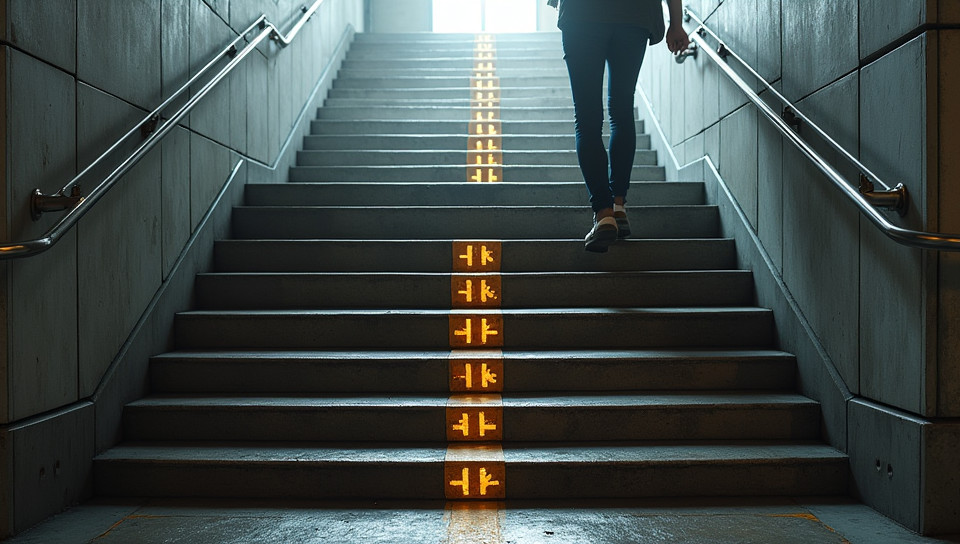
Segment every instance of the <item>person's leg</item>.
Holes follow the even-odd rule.
[[[607,33],[595,25],[563,29],[562,36],[564,55],[568,70],[573,98],[575,117],[576,148],[580,167],[590,198],[591,207],[596,214],[612,213],[613,199],[609,184],[608,159],[602,138],[603,108],[602,86],[607,47]]]
[[[613,33],[607,54],[608,68],[608,112],[610,119],[610,190],[620,205],[625,204],[636,151],[636,134],[634,108],[634,94],[649,35],[644,29],[627,25],[617,25]]]

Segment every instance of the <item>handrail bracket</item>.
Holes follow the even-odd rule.
[[[65,194],[62,189],[58,194],[50,195],[44,195],[39,189],[35,189],[31,197],[31,216],[34,221],[38,221],[44,212],[60,211],[72,208],[78,205],[84,200],[79,185],[74,185],[69,196]]]
[[[875,185],[861,172],[860,177],[859,193],[872,205],[878,207],[897,211],[900,216],[906,216],[908,208],[908,195],[906,187],[901,183],[897,184],[893,189],[880,191],[875,190]]]

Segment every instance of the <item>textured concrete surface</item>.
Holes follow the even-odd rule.
[[[862,0],[859,5],[859,21],[860,25],[859,42],[860,58],[865,58],[875,53],[884,46],[895,41],[926,22],[935,20],[937,14],[928,12],[936,9],[935,4],[921,0],[903,0],[896,2],[891,2],[883,0]]]
[[[62,67],[71,72],[76,71],[77,29],[77,2],[63,2],[59,0],[7,0],[0,12],[0,26],[5,41],[54,65]]]
[[[72,467],[85,457],[86,440],[96,438],[102,448],[116,441],[120,406],[142,392],[147,358],[166,346],[171,314],[187,305],[195,271],[209,262],[209,253],[187,263],[190,273],[181,276],[170,300],[157,303],[169,317],[149,321],[110,373],[103,374],[156,290],[160,278],[170,275],[189,234],[214,197],[230,169],[227,137],[219,144],[181,127],[129,177],[137,182],[126,188],[118,185],[84,221],[85,233],[71,232],[53,249],[38,257],[5,265],[0,296],[3,353],[0,421],[5,423],[47,413],[44,424],[63,433],[59,438],[77,446],[60,448],[62,467]],[[0,203],[6,211],[0,237],[13,240],[38,236],[63,215],[47,213],[38,223],[29,220],[28,196],[37,187],[49,194],[63,186],[92,155],[111,144],[106,137],[128,131],[133,121],[124,112],[153,107],[206,61],[202,45],[218,48],[224,43],[206,44],[200,35],[208,33],[204,20],[222,30],[221,37],[235,36],[223,23],[232,13],[245,18],[244,9],[229,10],[228,1],[216,1],[219,12],[212,12],[210,2],[129,2],[6,0],[0,6],[3,45],[0,49],[0,68],[5,74],[2,163],[7,165],[0,189]],[[5,463],[0,479],[11,493],[0,502],[0,534],[25,528],[14,524],[46,515],[78,497],[56,486],[36,480],[38,470],[31,469],[21,475]],[[362,28],[362,3],[357,0],[326,1],[323,15],[314,18],[300,38],[311,41],[313,70],[305,78],[316,80],[350,23]],[[60,409],[90,392],[101,383],[96,425],[78,425]],[[288,127],[268,133],[272,149],[278,149],[304,102],[303,93],[281,122]],[[20,433],[20,452],[55,450],[43,433]],[[286,0],[266,3],[286,21],[300,6]],[[241,108],[233,123],[244,130],[262,130]],[[246,76],[237,87],[237,95],[251,95]],[[267,50],[271,58],[290,58],[289,51]],[[84,309],[88,324],[78,326],[78,308]],[[216,128],[228,135],[229,123],[217,120]],[[251,147],[238,138],[231,143],[240,149]],[[109,334],[87,334],[93,326]],[[189,145],[197,137],[208,147]],[[42,491],[42,498],[30,495],[35,488]],[[85,194],[94,181],[82,183]],[[276,76],[276,60],[268,69]],[[118,273],[124,281],[110,281]],[[89,96],[105,98],[92,103]]]
[[[864,506],[846,500],[771,498],[759,499],[559,502],[508,501],[504,502],[320,502],[144,501],[97,500],[72,509],[7,542],[11,544],[169,544],[202,542],[212,544],[251,542],[280,543],[466,544],[483,542],[489,544],[608,544],[634,542],[652,543],[781,544],[930,544],[960,541],[955,538],[936,539],[919,537]]]
[[[782,276],[783,270],[783,184],[779,182],[783,176],[783,137],[763,115],[757,113],[757,168],[758,182],[756,199],[757,203],[757,212],[756,232],[777,270]],[[779,101],[768,91],[761,93],[761,97],[776,110]]]
[[[77,225],[78,245],[89,249],[78,253],[78,312],[81,317],[79,324],[79,394],[81,398],[92,395],[104,373],[161,283],[161,151],[156,149],[144,157]],[[81,83],[78,87],[78,140],[86,143],[80,148],[81,165],[90,164],[108,144],[121,136],[144,117],[146,112]],[[108,175],[108,168],[97,168],[94,175]],[[130,143],[120,149],[129,150],[136,144]]]
[[[721,163],[726,165],[724,178],[754,228],[758,226],[758,166],[757,121],[758,113],[755,106],[747,105],[724,117],[720,124],[720,147]],[[764,180],[765,184],[770,180]]]
[[[854,2],[794,2],[783,0],[782,5],[783,50],[782,71],[784,93],[789,99],[796,100],[806,96],[857,68],[858,60],[858,4]]]
[[[713,159],[749,217],[755,202],[759,210],[755,233],[737,233],[738,247],[759,238],[767,254],[741,265],[766,268],[769,260],[782,278],[758,278],[760,299],[773,300],[783,347],[797,353],[800,389],[823,403],[826,433],[834,445],[847,443],[845,390],[926,416],[956,416],[957,305],[955,295],[960,260],[950,253],[931,257],[893,244],[863,219],[799,157],[796,151],[759,120],[759,131],[718,130],[713,111],[722,98],[723,88],[716,85],[716,70],[708,67],[698,70],[682,69],[685,88],[703,92],[703,124],[685,129],[702,131],[703,145],[690,139],[675,147],[683,160],[691,160],[689,149],[701,148]],[[906,218],[888,214],[893,223],[910,228],[957,232],[955,174],[954,132],[944,128],[956,125],[956,107],[943,97],[956,95],[955,30],[930,28],[921,33],[916,30],[924,23],[957,21],[957,2],[879,1],[812,3],[760,0],[753,2],[692,2],[701,16],[719,7],[707,23],[742,55],[754,54],[741,35],[757,12],[758,71],[766,75],[834,138],[892,185],[902,181],[909,187],[912,202]],[[663,51],[655,51],[648,59],[641,85],[670,140],[677,114],[663,89],[675,79],[675,66]],[[758,145],[758,194],[743,196],[734,179],[745,167],[721,151],[751,145]],[[824,154],[855,187],[858,173],[831,151]],[[812,131],[801,127],[799,132],[816,150],[826,149]],[[701,105],[691,106],[687,97],[685,123],[700,116]],[[872,433],[862,432],[860,450],[874,448]],[[725,236],[727,219],[740,220],[721,205]],[[953,473],[950,464],[929,470]],[[800,320],[782,314],[802,311]],[[937,357],[939,370],[935,373],[929,363]],[[743,22],[742,28],[731,27],[729,21]],[[912,493],[924,484],[914,480]],[[708,201],[716,202],[708,186]],[[771,294],[781,289],[786,298]],[[837,383],[837,369],[844,384]]]
[[[925,275],[925,255],[919,250],[901,246],[890,241],[862,218],[860,299],[861,331],[859,338],[861,391],[863,395],[883,403],[926,416],[935,416],[936,397],[935,388],[931,388],[936,372],[932,349],[924,349],[934,338],[926,313],[928,304],[935,304],[924,296],[928,283],[936,280]],[[924,33],[861,70],[860,152],[862,161],[890,186],[903,183],[912,196],[908,216],[902,219],[893,213],[887,216],[895,225],[918,230],[937,229],[936,221],[928,221],[927,207],[928,177],[935,183],[932,175],[935,149],[928,145],[928,111],[935,111],[936,95],[927,91],[928,66],[934,67],[935,44],[928,44],[933,33]],[[897,327],[898,342],[885,341],[882,331]]]
[[[370,8],[370,26],[369,31],[377,33],[402,32],[428,32],[432,30],[432,0],[411,0],[401,4],[391,0],[372,0]]]
[[[62,508],[64,503],[74,504],[91,495],[91,460],[94,454],[94,406],[89,403],[82,403],[73,409],[62,412],[58,417],[43,418],[9,430],[12,441],[14,479],[13,484],[13,526],[22,530],[35,524]]]
[[[843,196],[791,145],[785,145],[783,160],[783,188],[784,282],[801,307],[849,388],[856,394],[859,387],[859,361],[857,340],[859,321],[859,215]],[[857,96],[858,77],[855,72],[797,105],[842,144],[854,149],[858,131]],[[847,174],[850,169],[845,163],[840,171]],[[827,154],[828,158],[837,158],[834,152]],[[820,145],[817,150],[824,150],[825,145]]]
[[[932,467],[923,476],[925,494],[921,504],[921,523],[924,531],[935,533],[958,531],[960,523],[960,473],[955,462],[956,451],[960,451],[960,424],[952,423],[947,425],[927,426],[921,428],[922,435],[921,439],[922,443],[921,461],[925,467]]]
[[[871,497],[874,508],[891,518],[900,520],[908,526],[919,527],[922,490],[914,483],[919,481],[922,473],[921,452],[917,447],[920,442],[924,422],[909,415],[859,400],[849,402],[850,459],[854,490],[861,496]]]
[[[158,2],[120,0],[111,2],[104,2],[100,0],[77,0],[77,77],[90,84],[142,107],[151,109],[159,103],[161,92],[161,6]]]

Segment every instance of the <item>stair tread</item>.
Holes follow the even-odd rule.
[[[180,312],[176,315],[208,316],[213,315],[257,316],[262,315],[296,315],[337,316],[344,315],[373,316],[407,314],[436,316],[459,315],[470,315],[488,313],[497,313],[505,316],[542,315],[595,314],[621,315],[626,314],[666,314],[675,315],[698,314],[722,314],[771,313],[768,308],[746,306],[692,307],[639,307],[615,308],[597,307],[593,308],[567,307],[498,309],[398,309],[384,308],[380,309],[360,308],[326,309],[255,310],[189,310]]]
[[[503,408],[528,408],[535,407],[579,409],[587,408],[648,407],[675,407],[771,406],[775,405],[818,406],[817,402],[796,393],[758,392],[687,392],[673,391],[669,393],[657,392],[608,392],[591,394],[583,393],[574,394],[548,393],[535,394],[506,393],[502,395]],[[154,409],[227,408],[233,409],[254,408],[299,409],[360,407],[401,409],[415,407],[446,408],[450,395],[355,395],[341,394],[317,396],[313,395],[217,395],[203,394],[185,395],[155,394],[128,404],[132,409]]]
[[[753,274],[748,270],[709,269],[711,270],[665,270],[643,271],[615,271],[609,272],[587,271],[489,272],[402,272],[386,271],[356,272],[249,272],[239,271],[198,273],[197,277],[209,278],[226,277],[233,278],[242,277],[272,279],[289,276],[306,277],[315,277],[319,279],[327,279],[339,277],[402,278],[414,278],[423,277],[432,278],[466,274],[476,277],[494,276],[504,278],[520,278],[553,279],[573,278],[594,279],[599,278],[632,279],[662,276],[700,277],[710,275],[739,276]]]
[[[370,360],[379,358],[402,359],[450,359],[451,351],[399,350],[256,350],[224,350],[208,351],[178,350],[155,355],[152,359],[231,359],[240,357],[249,358],[290,360],[295,359],[334,359],[339,360],[348,359]],[[746,350],[735,349],[721,350],[658,349],[652,350],[534,350],[527,351],[505,350],[497,352],[505,359],[539,359],[550,360],[578,358],[587,360],[636,358],[653,359],[707,359],[721,357],[754,358],[794,358],[792,354],[783,351],[762,349]],[[477,351],[478,356],[482,356],[483,351]]]
[[[822,443],[811,441],[743,441],[679,442],[658,441],[654,442],[536,443],[502,443],[506,465],[531,463],[544,464],[583,464],[602,465],[632,463],[660,465],[703,463],[722,461],[738,464],[757,462],[781,463],[786,459],[817,461],[846,461],[846,454]],[[301,466],[305,463],[368,464],[395,464],[444,463],[448,444],[365,443],[189,442],[189,448],[178,442],[136,442],[121,444],[95,457],[96,462],[126,461],[152,464],[160,462],[230,464],[285,464]]]

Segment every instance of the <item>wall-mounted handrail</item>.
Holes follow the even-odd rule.
[[[286,35],[263,14],[241,34],[218,53],[202,68],[182,86],[119,139],[55,194],[45,195],[37,188],[31,197],[31,214],[36,221],[44,212],[68,210],[66,214],[40,238],[29,240],[0,244],[0,260],[27,257],[44,252],[58,242],[116,183],[125,174],[151,150],[214,88],[228,76],[260,43],[269,38],[285,48],[290,45],[303,26],[316,12],[325,0],[315,0],[309,8],[305,6],[301,8],[302,14]],[[119,148],[124,142],[138,132],[144,139],[137,148],[122,160],[118,166],[99,182],[87,196],[82,196],[79,183],[97,165]],[[169,117],[161,115],[166,109],[202,77],[225,58],[230,58],[229,62],[197,91],[192,95],[188,101]],[[258,29],[257,35],[247,41],[247,37]],[[238,49],[238,44],[245,41],[246,45]]]
[[[901,244],[920,248],[947,251],[960,251],[960,234],[946,234],[905,229],[892,224],[876,207],[880,207],[897,210],[902,216],[906,213],[908,194],[902,183],[891,188],[806,116],[740,57],[733,52],[718,35],[708,28],[704,22],[688,7],[684,7],[684,15],[690,20],[694,20],[698,26],[690,36],[695,48],[702,50],[747,97],[770,122],[845,195],[856,205],[860,212],[888,237]],[[805,128],[810,127],[820,137],[860,170],[860,185],[859,190],[853,188],[839,172],[807,143],[791,126],[799,121]],[[783,113],[776,113],[727,63],[726,58],[733,58],[785,105]],[[702,34],[708,34],[719,43],[715,51],[705,40]],[[874,183],[881,185],[885,191],[874,190]],[[679,62],[693,54],[680,54]]]

